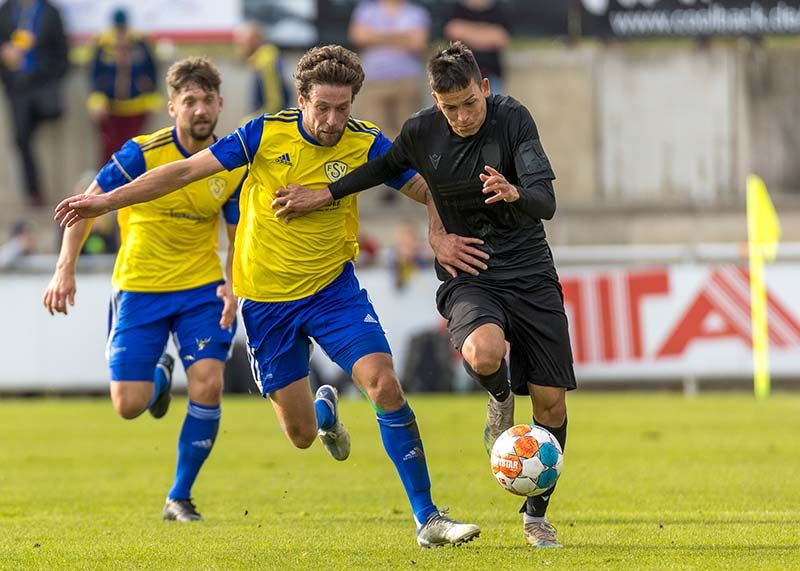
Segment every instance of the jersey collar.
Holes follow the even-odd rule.
[[[312,136],[307,133],[303,126],[303,116],[302,111],[299,112],[297,121],[298,129],[302,137],[308,142],[316,146],[323,146],[316,141]]]
[[[193,155],[183,147],[179,140],[177,133],[176,127],[174,125],[172,128],[172,136],[175,146],[184,157],[185,158],[189,158]],[[218,138],[216,134],[212,134],[212,138],[213,142],[217,142]]]

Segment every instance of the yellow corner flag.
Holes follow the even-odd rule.
[[[763,399],[769,396],[770,388],[767,305],[764,268],[765,262],[774,260],[781,231],[779,221],[764,182],[758,176],[750,174],[747,178],[747,204],[748,248],[750,279],[753,356],[754,362],[754,390],[757,398]]]

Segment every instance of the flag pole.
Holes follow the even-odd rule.
[[[769,343],[767,313],[767,296],[765,282],[765,262],[774,260],[780,233],[780,225],[765,185],[761,179],[754,175],[748,175],[747,180],[747,204],[748,250],[750,281],[752,338],[754,375],[754,392],[757,399],[765,399],[769,396],[771,387],[769,364]]]

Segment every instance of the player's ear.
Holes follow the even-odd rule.
[[[168,113],[171,118],[175,118],[176,116],[175,106],[174,102],[172,98],[170,98],[167,105]]]
[[[218,95],[219,106],[220,110],[223,108],[224,104],[224,98],[220,95]]]
[[[481,88],[482,94],[487,98],[490,94],[490,88],[489,79],[487,78],[483,78],[481,84]]]
[[[306,100],[303,95],[299,94],[298,95],[298,105],[300,109],[305,109],[306,101]]]
[[[438,96],[436,92],[432,90],[431,95],[434,100],[437,107],[441,108]]]

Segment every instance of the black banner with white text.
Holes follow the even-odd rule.
[[[800,1],[779,0],[580,0],[581,19],[581,35],[616,38],[734,36],[794,35],[800,33]]]

